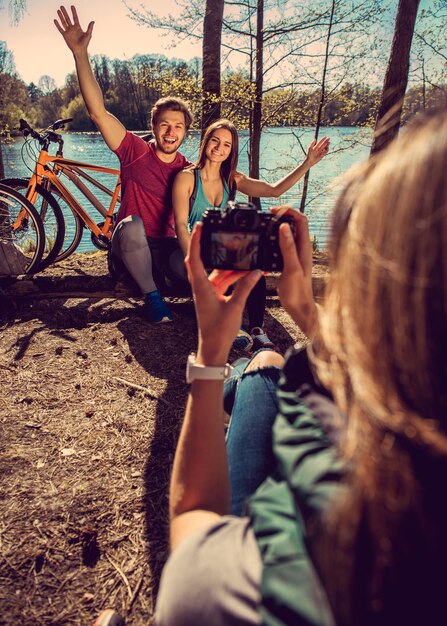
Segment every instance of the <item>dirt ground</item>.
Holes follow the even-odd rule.
[[[0,479],[1,483],[0,552],[0,624],[55,626],[66,625],[89,626],[102,608],[114,607],[126,617],[126,624],[133,626],[151,625],[161,569],[167,557],[167,485],[187,394],[184,372],[187,355],[196,347],[196,329],[193,305],[189,299],[170,299],[175,323],[161,326],[148,325],[140,316],[141,300],[83,299],[10,300],[0,295],[3,306],[0,327]],[[283,351],[303,337],[280,306],[277,296],[268,296],[265,330]],[[75,256],[47,272],[55,276],[86,275],[98,276],[107,273],[105,255],[101,253]]]

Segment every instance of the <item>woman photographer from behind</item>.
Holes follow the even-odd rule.
[[[193,381],[173,469],[170,496],[172,554],[163,574],[157,612],[158,626],[280,624],[357,626],[440,625],[447,619],[444,597],[447,580],[447,506],[444,494],[447,477],[447,166],[447,115],[444,111],[415,121],[386,151],[354,172],[334,211],[330,275],[323,305],[318,312],[312,297],[310,245],[305,217],[296,213],[295,241],[287,224],[280,227],[280,243],[285,265],[278,287],[281,303],[299,326],[309,334],[311,363],[325,392],[310,384],[302,352],[289,355],[277,386],[278,414],[273,424],[273,470],[249,500],[244,518],[228,515],[234,490],[231,449],[226,455],[222,417],[224,381],[218,379],[204,380],[200,373],[225,364],[249,292],[259,275],[251,271],[240,281],[231,297],[221,296],[232,276],[219,273],[217,290],[206,276],[200,261],[200,225],[193,233],[187,265],[196,301],[199,335],[197,380]],[[243,395],[256,381],[274,379],[276,353],[265,351],[256,356],[241,377],[235,392],[231,429],[243,437],[245,428],[257,433],[276,404],[246,402],[243,413],[238,410]],[[247,448],[242,458],[249,472],[252,456]],[[255,361],[263,357],[267,368],[254,370]],[[242,384],[250,376],[250,386]]]
[[[200,220],[206,209],[210,207],[225,208],[229,198],[233,200],[236,190],[251,197],[278,197],[287,191],[300,180],[311,167],[317,163],[328,153],[330,140],[325,137],[317,141],[313,140],[309,147],[306,159],[283,178],[274,183],[270,183],[251,178],[237,171],[238,157],[238,133],[233,123],[225,119],[219,119],[208,127],[201,143],[198,160],[195,166],[184,170],[176,176],[172,193],[176,231],[183,254],[187,254],[191,231],[195,223]],[[248,329],[239,331],[234,347],[245,349],[274,348],[263,328],[266,293],[266,282],[263,276],[249,296],[247,303]]]

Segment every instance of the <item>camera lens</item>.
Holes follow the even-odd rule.
[[[242,231],[249,230],[256,230],[259,220],[258,215],[256,211],[250,208],[236,208],[230,214],[235,228]]]

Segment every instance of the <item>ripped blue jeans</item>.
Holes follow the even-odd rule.
[[[274,366],[269,366],[248,372],[244,371],[251,360],[243,359],[236,367],[224,386],[224,409],[231,417],[226,438],[231,494],[231,514],[239,516],[243,515],[245,502],[276,466],[272,448],[272,426],[278,410],[276,391],[281,369]]]

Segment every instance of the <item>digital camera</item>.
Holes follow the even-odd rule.
[[[210,208],[205,211],[202,217],[203,226],[201,241],[201,257],[206,269],[215,269],[248,270],[259,269],[266,271],[281,271],[283,267],[283,262],[278,239],[279,225],[284,222],[289,223],[294,232],[294,219],[289,216],[279,216],[259,210],[251,203],[237,203],[230,201],[224,210]]]

